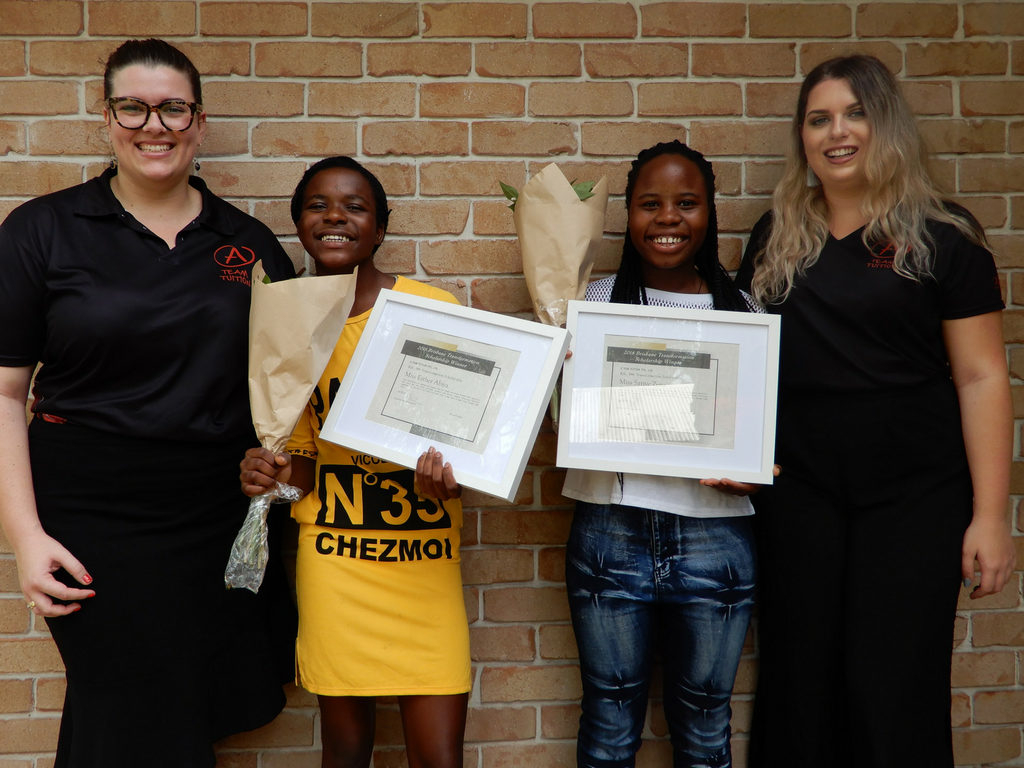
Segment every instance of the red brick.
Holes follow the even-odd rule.
[[[425,162],[420,167],[420,192],[424,195],[444,195],[448,196],[471,195],[489,195],[500,194],[499,180],[518,189],[525,183],[525,167],[521,161],[497,162],[493,161]]]
[[[286,117],[303,114],[304,88],[301,83],[293,83],[256,81],[242,82],[232,82],[213,82],[204,84],[204,105],[211,114],[235,116],[263,116]]]
[[[479,549],[462,551],[462,571],[464,584],[475,585],[532,581],[534,574],[534,561],[532,549]]]
[[[959,161],[960,169],[960,187],[963,192],[993,192],[1024,191],[1024,158],[964,158]]]
[[[565,547],[545,547],[538,552],[538,577],[539,581],[557,582],[561,583],[565,581]]]
[[[1015,654],[1011,652],[992,652],[988,653],[953,653],[952,661],[951,685],[955,688],[968,688],[1013,685],[1015,681]]]
[[[427,274],[471,274],[516,273],[522,271],[522,262],[517,241],[509,240],[480,240],[474,239],[430,242],[420,244],[420,265]],[[438,204],[449,205],[451,201]]]
[[[494,201],[478,201],[473,203],[473,234],[478,235],[516,235],[512,213],[506,203]]]
[[[686,127],[677,122],[658,123],[645,121],[644,122],[620,123],[613,122],[603,123],[583,123],[582,128],[582,150],[584,155],[597,155],[634,157],[643,149],[660,142],[678,140],[685,142],[687,138]]]
[[[533,707],[471,707],[467,712],[466,740],[471,742],[510,741],[532,739],[536,736],[536,725],[537,713]]]
[[[8,714],[29,712],[32,708],[32,681],[28,679],[0,679],[0,714]]]
[[[60,721],[59,717],[38,717],[6,720],[0,720],[0,743],[4,752],[9,753],[30,753],[51,751],[55,748]]]
[[[551,544],[564,545],[568,537],[573,512],[567,510],[553,511],[532,511],[520,510],[513,513],[505,511],[484,512],[481,516],[481,542],[487,544]]]
[[[66,0],[49,0],[44,3],[31,0],[1,0],[0,5],[0,35],[77,35],[83,31],[83,2]]]
[[[215,194],[226,196],[255,197],[273,197],[290,198],[295,186],[305,169],[305,162],[262,162],[258,163],[242,161],[213,161],[203,164],[202,175],[210,188]]]
[[[642,20],[642,33],[644,37],[742,37],[746,32],[746,5],[740,3],[663,2],[646,5],[641,8]]]
[[[647,83],[638,85],[638,116],[649,116],[741,115],[743,111],[743,97],[740,85],[733,83]]]
[[[201,2],[199,5],[201,34],[208,36],[238,37],[243,36],[282,36],[307,34],[307,11],[305,3],[291,2]]]
[[[920,131],[928,146],[930,151],[942,153],[967,153],[1006,152],[1005,123],[995,120],[944,120],[923,120],[919,122]]]
[[[470,629],[471,658],[475,661],[532,661],[536,658],[535,643],[535,630],[531,627],[519,625],[508,625],[504,626],[490,626],[474,627]],[[463,557],[467,553],[463,550]]]
[[[482,747],[483,768],[521,768],[525,766],[542,766],[546,768],[573,768],[576,764],[574,743],[542,743],[527,745],[500,745]]]
[[[795,83],[747,83],[746,88],[746,115],[754,117],[777,116],[790,116],[794,114],[801,84]]]
[[[248,154],[249,150],[249,135],[248,124],[243,121],[237,121],[207,120],[208,127],[199,152],[200,157]]]
[[[555,469],[542,472],[541,477],[541,503],[547,505],[566,505],[574,503],[560,494],[564,484],[565,470]]]
[[[997,763],[1006,761],[1020,756],[1020,729],[1016,728],[995,729],[991,728],[953,732],[953,741],[955,761],[956,765],[968,765]]]
[[[956,42],[952,43],[908,44],[906,72],[907,76],[926,76],[945,75],[949,76],[994,75],[1005,74],[1008,60],[1008,47],[1006,43],[974,42]]]
[[[451,3],[423,4],[424,24],[423,37],[500,37],[525,38],[527,33],[527,5],[523,3],[488,3],[459,2]]]
[[[980,724],[997,724],[1018,723],[1024,720],[1024,691],[984,691],[974,694],[974,722]]]
[[[0,41],[0,77],[15,77],[22,76],[27,73],[26,54],[26,45],[20,41],[6,40],[8,41]]]
[[[472,588],[467,588],[463,590],[468,623],[472,624],[480,619],[480,601],[479,590]]]
[[[540,82],[531,84],[529,94],[529,112],[531,116],[580,116],[591,115],[600,116],[607,115],[624,116],[632,114],[634,107],[632,87],[627,83],[559,83]]]
[[[956,202],[968,208],[978,221],[986,228],[1002,228],[1007,222],[1007,211],[1006,200],[1000,196],[988,196],[972,195],[970,196],[959,196],[955,198]]]
[[[951,723],[954,728],[963,727],[968,727],[972,724],[971,711],[971,697],[966,694],[958,694],[954,693],[951,698]]]
[[[68,75],[72,76],[99,75],[103,73],[104,63],[110,54],[118,45],[120,41],[91,41],[87,42],[49,41],[38,41],[29,43],[30,73],[40,75]]]
[[[964,2],[963,6],[964,18],[964,32],[966,36],[1008,36],[1017,37],[1024,36],[1024,18],[1017,3],[1013,2]]]
[[[0,81],[0,114],[33,115],[48,115],[65,114],[77,112],[78,99],[75,85],[71,83],[31,80],[33,81]]]
[[[567,705],[547,705],[541,707],[541,736],[546,739],[575,739],[578,732],[581,708],[577,703]]]
[[[632,38],[636,35],[637,27],[636,13],[632,6],[623,4],[581,3],[547,3],[533,5],[533,33],[536,38]]]
[[[690,134],[690,144],[705,154],[716,156],[721,155],[783,155],[789,140],[790,123],[774,121],[729,122],[695,122],[691,124]]]
[[[202,75],[250,75],[250,46],[248,42],[213,42],[193,43],[182,41],[175,41],[174,45],[190,59]]]
[[[956,5],[948,3],[936,3],[916,2],[911,4],[901,3],[884,3],[877,2],[861,4],[857,7],[856,32],[859,37],[952,37],[958,28],[958,11]]]
[[[263,122],[254,127],[252,135],[252,156],[308,156],[319,157],[337,155],[354,155],[357,151],[356,125],[352,123],[324,122]]]
[[[1013,153],[1024,153],[1024,122],[1015,122],[1010,124],[1009,129],[1009,151]]]
[[[580,61],[581,48],[579,44],[571,43],[501,42],[503,43],[476,43],[476,73],[484,77],[555,77],[578,76],[582,73]]]
[[[66,689],[66,681],[64,677],[38,679],[36,686],[36,709],[43,711],[61,711],[64,705]]]
[[[5,196],[39,196],[75,185],[82,182],[82,171],[80,165],[72,163],[26,161],[5,161],[0,164],[0,186]]]
[[[724,232],[748,233],[764,212],[771,208],[771,198],[744,198],[733,200],[718,199],[717,208],[719,231]]]
[[[30,152],[34,155],[108,155],[111,149],[104,128],[94,120],[42,120],[29,125],[28,133]]]
[[[539,631],[540,649],[540,656],[544,659],[577,659],[579,654],[572,626],[568,624],[550,624],[541,626]]]
[[[462,155],[468,154],[468,124],[461,122],[438,121],[430,122],[408,121],[390,121],[366,124],[363,128],[363,153],[370,155]]]
[[[389,231],[395,234],[412,235],[461,234],[465,229],[468,219],[470,206],[468,201],[423,201],[415,200],[407,201],[400,200],[391,202],[393,211],[390,218]]]
[[[1020,196],[1015,196],[1011,198],[1012,222],[1013,229],[1024,229],[1024,197]]]
[[[428,83],[420,86],[420,117],[469,117],[522,116],[525,112],[525,87],[521,85],[492,83]]]
[[[0,646],[0,673],[22,673],[63,672],[64,668],[59,654],[52,640],[48,639],[6,639]]]
[[[195,35],[195,23],[195,2],[176,2],[168,0],[130,3],[93,0],[89,5],[89,34],[127,37]]]
[[[312,43],[274,42],[270,43],[257,43],[255,47],[255,72],[257,76],[272,77],[358,77],[362,75],[362,44],[335,42]]]
[[[834,42],[804,43],[800,44],[800,52],[801,74],[806,75],[816,66],[820,63],[831,58],[859,53],[874,56],[879,59],[894,73],[899,72],[903,63],[903,52],[891,42],[855,41],[857,42]]]
[[[949,82],[903,82],[901,88],[912,110],[918,115],[951,115],[953,111],[953,100],[952,87]]]
[[[606,206],[605,222],[603,231],[607,234],[622,234],[626,232],[628,218],[626,210],[621,200],[609,199]],[[560,494],[560,488],[554,489],[555,493]],[[551,503],[561,503],[556,500]]]
[[[553,466],[556,462],[557,435],[552,432],[545,431],[541,431],[538,435],[527,464],[538,466]]]
[[[695,76],[753,76],[760,77],[783,76],[793,76],[796,71],[796,43],[767,43],[721,44],[700,43],[692,45],[692,71]]]
[[[1015,42],[1012,47],[1011,62],[1012,74],[1017,75],[1024,75],[1024,42]]]
[[[975,648],[994,646],[1017,646],[1024,645],[1024,614],[1011,612],[984,612],[975,614],[971,617],[972,627],[972,643]]]
[[[16,592],[20,590],[19,582],[15,560],[11,557],[0,557],[0,592]]]
[[[979,115],[1020,115],[1020,104],[1024,101],[1024,82],[1015,82],[1001,81],[999,82],[965,82],[961,84],[961,111],[964,116]]]
[[[342,38],[365,37],[377,37],[400,38],[416,35],[419,29],[418,4],[412,3],[369,2],[356,3],[312,2],[311,32],[314,37],[338,37]]]
[[[587,44],[584,48],[584,61],[587,72],[593,77],[665,77],[674,76],[685,77],[688,73],[688,46],[684,43],[606,43],[602,44]]]
[[[525,314],[532,313],[532,301],[523,278],[483,278],[473,280],[471,284],[472,296],[472,306],[492,312]]]
[[[401,274],[410,275],[416,273],[416,246],[415,241],[387,239],[374,256],[374,264],[379,270],[388,274]]]
[[[309,99],[308,112],[310,116],[341,116],[352,117],[375,116],[398,116],[411,117],[415,116],[416,100],[416,86],[412,83],[367,82],[361,83],[315,83],[309,83]]]
[[[480,694],[482,702],[543,701],[569,701],[579,699],[582,693],[578,666],[574,665],[547,665],[543,666],[519,666],[485,667],[481,673]]]
[[[852,19],[849,6],[844,4],[819,3],[811,5],[805,3],[797,4],[772,3],[764,5],[750,4],[750,37],[755,38],[778,38],[787,39],[811,37],[816,38],[834,38],[849,37],[852,33]]]
[[[471,45],[467,43],[372,43],[367,45],[367,73],[376,77],[400,75],[428,75],[437,77],[469,74],[471,66]]]
[[[713,167],[715,175],[716,191],[718,195],[739,195],[740,191],[741,171],[741,163],[721,160],[713,160]]]
[[[577,143],[574,125],[570,123],[564,123],[529,121],[486,121],[473,124],[473,154],[508,156],[538,156],[576,153]]]

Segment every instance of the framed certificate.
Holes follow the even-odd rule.
[[[774,315],[573,301],[569,303],[567,326],[572,336],[572,356],[564,366],[557,464],[562,467],[681,477],[722,479],[771,484],[774,447],[780,318]]]
[[[418,457],[431,446],[442,452],[459,484],[510,500],[516,492],[569,343],[566,330],[390,290],[381,291],[320,433],[323,439],[415,469]]]

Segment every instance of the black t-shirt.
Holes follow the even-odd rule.
[[[210,193],[200,178],[189,182],[203,194],[202,213],[179,233],[173,249],[137,221],[114,197],[108,182],[115,172],[108,172],[81,185],[32,200],[14,210],[0,228],[0,366],[17,367],[43,362],[35,383],[36,410],[79,424],[124,435],[179,440],[214,441],[240,437],[252,431],[247,389],[247,343],[251,268],[260,258],[273,281],[293,277],[295,269],[269,228]]]
[[[969,241],[955,226],[931,220],[927,227],[933,243],[932,273],[917,281],[899,275],[892,268],[892,256],[883,243],[870,249],[862,241],[862,229],[838,241],[830,235],[817,261],[797,278],[786,302],[767,306],[767,311],[782,316],[780,359],[780,388],[840,392],[876,391],[917,386],[949,377],[948,359],[942,333],[942,321],[969,317],[1003,309],[994,257],[986,249]],[[745,290],[749,290],[756,255],[767,236],[772,217],[768,212],[754,227],[736,283]]]

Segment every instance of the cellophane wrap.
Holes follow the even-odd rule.
[[[513,213],[515,229],[520,243],[524,274],[536,318],[544,324],[565,327],[568,300],[583,300],[603,233],[608,193],[607,179],[603,176],[593,187],[593,196],[582,201],[557,165],[552,163],[531,178],[519,193]],[[558,432],[560,379],[552,395],[549,408],[553,429]]]
[[[520,244],[525,278],[537,318],[544,324],[564,327],[567,317],[567,301],[583,299],[590,275],[602,238],[608,194],[607,178],[602,178],[594,185],[592,197],[582,201],[556,164],[551,163],[531,178],[520,191],[513,213],[515,228]]]
[[[276,455],[283,451],[336,346],[354,302],[356,274],[303,278],[267,283],[261,262],[256,262],[252,272],[252,291],[249,321],[249,393],[253,423],[261,445]],[[279,488],[292,488],[279,485],[269,493],[253,498],[246,518],[235,542],[225,573],[225,586],[258,590],[267,560],[266,516],[273,499],[264,499],[277,491],[277,501],[295,501]],[[257,565],[259,570],[258,579],[244,570]],[[236,565],[236,556],[244,558]]]
[[[303,490],[290,485],[278,483],[267,492],[252,498],[243,524],[233,544],[225,574],[225,585],[234,588],[245,588],[257,594],[262,583],[269,555],[267,517],[272,503],[295,502],[303,496]]]

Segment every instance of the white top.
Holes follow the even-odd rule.
[[[566,497],[596,504],[615,504],[655,510],[691,517],[727,517],[752,515],[754,510],[748,498],[735,496],[701,485],[696,479],[575,469],[568,469],[562,493]],[[712,294],[682,294],[646,288],[648,305],[700,309],[713,309]],[[589,301],[608,301],[615,278],[611,277],[594,282],[588,287],[585,298]]]

